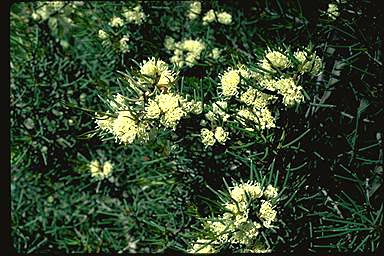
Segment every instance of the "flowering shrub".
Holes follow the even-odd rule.
[[[126,2],[66,1],[16,3],[11,6],[10,21],[11,188],[12,242],[16,252],[106,252],[266,253],[327,252],[376,252],[381,245],[383,225],[382,182],[382,124],[383,115],[382,60],[382,13],[374,1],[272,1],[130,1]]]
[[[219,252],[224,248],[229,248],[236,252],[251,252],[255,253],[270,252],[266,247],[262,241],[262,236],[260,233],[273,227],[273,223],[277,218],[277,212],[274,208],[277,201],[278,192],[276,188],[271,185],[264,187],[258,183],[252,182],[248,182],[234,185],[229,191],[229,198],[223,200],[222,205],[225,212],[221,215],[211,220],[206,221],[205,226],[208,232],[208,236],[213,238],[196,239],[189,252],[194,253],[208,253]]]

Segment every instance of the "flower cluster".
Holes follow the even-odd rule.
[[[216,127],[214,131],[211,131],[206,128],[201,129],[201,139],[203,144],[207,146],[212,146],[217,142],[224,145],[228,138],[228,134],[230,134],[224,130],[223,127]]]
[[[203,25],[208,25],[208,24],[213,22],[216,21],[219,23],[226,25],[228,25],[232,23],[232,15],[224,11],[222,12],[217,12],[212,9],[205,13],[205,14],[202,19],[203,21]]]
[[[196,19],[201,12],[201,2],[197,1],[196,1],[189,3],[189,9],[187,15],[187,17],[191,20],[192,20]]]
[[[235,67],[229,67],[223,73],[219,74],[219,100],[205,107],[206,110],[205,117],[209,122],[210,128],[206,126],[207,122],[202,123],[203,127],[200,132],[202,143],[206,146],[213,146],[216,141],[222,144],[229,138],[230,131],[226,126],[227,121],[235,122],[247,131],[252,131],[268,129],[276,127],[275,115],[271,110],[273,106],[276,102],[280,102],[286,107],[292,107],[304,101],[303,87],[298,84],[302,75],[307,74],[311,76],[319,75],[322,69],[322,60],[311,49],[307,48],[303,50],[298,50],[293,54],[279,50],[274,50],[268,49],[265,53],[263,58],[252,71],[250,67],[240,64]],[[217,126],[226,131],[218,136],[222,139],[217,139],[215,135]],[[229,101],[231,106],[227,108]],[[290,58],[287,56],[294,56]]]
[[[123,13],[122,14],[125,18],[126,22],[129,23],[140,25],[145,21],[146,16],[144,12],[142,11],[142,7],[139,5],[135,6],[135,7],[128,9],[127,8],[123,9]]]
[[[129,85],[127,94],[131,93],[130,97],[119,94],[114,95],[113,99],[107,101],[110,109],[103,114],[96,113],[96,123],[97,127],[101,133],[110,133],[114,135],[115,139],[121,143],[127,144],[131,144],[135,142],[142,143],[148,142],[151,137],[158,129],[162,128],[175,130],[181,119],[187,117],[191,114],[198,114],[202,112],[202,103],[194,100],[188,100],[177,93],[173,91],[173,86],[177,78],[175,73],[170,70],[167,63],[159,59],[150,58],[141,64],[138,77],[125,76]]]
[[[169,51],[173,51],[173,55],[170,59],[170,61],[179,67],[183,67],[185,65],[191,67],[200,59],[202,51],[206,48],[205,43],[201,40],[185,39],[179,42],[175,42],[174,38],[166,37],[164,44],[165,48],[169,50]]]
[[[329,3],[328,6],[327,12],[326,13],[329,18],[333,20],[336,20],[337,18],[340,14],[339,8],[337,4],[333,3]]]
[[[102,166],[98,160],[94,160],[89,163],[89,169],[91,173],[92,174],[90,175],[98,180],[102,180],[109,177],[111,175],[113,168],[113,166],[111,162],[109,161],[105,161]]]
[[[205,221],[205,227],[208,232],[205,234],[211,234],[203,238],[198,239],[192,246],[189,252],[197,253],[210,252],[219,252],[223,246],[230,245],[242,247],[244,251],[251,252],[266,252],[268,251],[263,244],[263,237],[260,233],[274,227],[273,224],[277,218],[276,204],[278,193],[277,189],[271,185],[264,187],[255,182],[248,182],[236,184],[229,189],[229,199],[223,200],[222,205],[224,209],[224,213],[216,218]]]
[[[139,5],[129,8],[124,8],[122,11],[122,17],[117,16],[113,16],[108,23],[107,29],[98,29],[98,36],[104,46],[115,46],[117,50],[123,53],[129,52],[131,47],[128,42],[130,41],[130,35],[129,30],[125,33],[118,29],[122,28],[126,24],[132,24],[141,25],[145,20],[146,16],[142,10],[142,7]]]
[[[298,60],[300,64],[299,63],[298,71],[301,73],[309,73],[314,76],[318,76],[321,71],[322,67],[322,61],[319,56],[318,56],[314,53],[310,54],[308,49],[307,49],[303,51],[298,50],[294,53],[294,57]]]

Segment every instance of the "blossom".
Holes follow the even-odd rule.
[[[110,161],[108,161],[104,162],[103,166],[101,167],[100,163],[98,160],[94,160],[90,162],[89,167],[91,174],[91,176],[99,180],[101,180],[105,178],[110,176],[113,168],[113,166]]]
[[[109,103],[112,108],[116,110],[124,110],[126,107],[125,102],[126,98],[122,95],[118,93],[114,96],[113,100],[108,100]]]
[[[174,50],[175,48],[175,39],[171,37],[167,36],[166,37],[164,41],[164,47],[169,50]]]
[[[334,20],[340,15],[340,12],[338,7],[337,4],[331,3],[329,3],[328,6],[327,12],[327,16]]]
[[[106,131],[112,131],[113,127],[113,123],[115,118],[112,117],[108,115],[98,115],[96,112],[96,119],[95,121],[97,125],[101,130]]]
[[[282,53],[278,51],[273,51],[269,50],[262,61],[261,62],[261,68],[271,72],[276,72],[275,68],[280,69],[284,69],[288,68],[291,64],[287,56],[286,56]]]
[[[202,102],[197,101],[193,100],[190,101],[182,100],[182,107],[184,111],[192,113],[197,115],[202,113],[203,109]]]
[[[223,121],[227,121],[227,119],[231,116],[224,111],[227,109],[228,103],[225,101],[217,101],[212,104],[212,111],[214,115],[220,117]]]
[[[213,48],[209,54],[207,55],[210,57],[215,60],[219,59],[220,57],[221,52],[223,51],[218,48]]]
[[[288,107],[294,106],[295,105],[304,101],[304,96],[301,91],[302,91],[302,87],[297,85],[293,79],[294,78],[286,78],[276,81],[276,88],[278,88],[278,92],[283,96],[283,104]]]
[[[173,128],[171,129],[175,130],[177,125],[183,116],[186,114],[181,107],[177,107],[173,109],[169,111],[168,111],[161,117],[160,121],[164,126],[168,128]]]
[[[165,113],[166,112],[171,111],[176,108],[179,107],[179,102],[181,99],[181,97],[179,95],[171,93],[166,93],[168,94],[163,94],[157,95],[155,99],[161,111]]]
[[[190,8],[187,14],[187,17],[191,20],[196,19],[201,12],[201,2],[197,1],[193,1],[195,2],[190,3],[189,9]]]
[[[140,5],[138,5],[132,9],[129,10],[127,9],[124,10],[123,15],[128,23],[131,23],[139,25],[142,24],[146,17]]]
[[[210,10],[204,15],[202,21],[203,19],[203,25],[207,25],[209,23],[213,22],[215,20],[216,16],[215,11],[211,9],[212,10]]]
[[[303,73],[307,72],[315,76],[319,74],[321,71],[322,66],[322,62],[319,56],[318,56],[314,53],[310,55],[309,55],[307,51],[297,51],[294,53],[294,57],[298,60],[300,64],[298,68],[299,72]]]
[[[98,37],[102,40],[106,40],[109,36],[104,30],[100,29],[98,32]]]
[[[120,27],[124,25],[124,21],[119,17],[114,16],[114,18],[113,16],[109,23],[110,26],[115,27]]]
[[[119,46],[121,51],[123,52],[127,52],[129,49],[129,45],[126,43],[129,41],[129,37],[127,36],[123,36],[119,41]]]
[[[228,69],[223,75],[222,73],[220,80],[222,92],[224,96],[232,96],[237,94],[238,86],[238,85],[240,82],[240,77],[237,71],[232,69]]]
[[[181,67],[185,64],[190,67],[194,65],[200,58],[200,56],[202,52],[205,48],[206,47],[203,41],[199,40],[200,39],[195,40],[191,39],[185,39],[181,41],[173,44],[175,46],[170,48],[174,48],[174,55],[175,56],[171,57],[170,61],[175,64],[179,67]]]
[[[268,108],[264,108],[260,109],[243,109],[239,110],[237,114],[240,119],[240,123],[246,126],[248,121],[255,123],[258,129],[263,130],[267,128],[271,128],[275,127],[275,120]]]
[[[156,101],[150,99],[149,102],[148,106],[146,108],[146,117],[151,119],[155,119],[159,118],[161,112],[160,108],[157,103]]]
[[[155,77],[156,76],[158,72],[158,68],[157,67],[155,58],[151,58],[147,61],[143,61],[145,62],[141,65],[140,72],[143,75],[151,77]]]
[[[220,143],[223,144],[227,141],[228,137],[228,135],[229,133],[225,131],[222,127],[216,127],[214,135],[216,140]]]
[[[89,167],[91,174],[92,178],[93,177],[99,176],[98,175],[100,168],[100,164],[98,160],[94,160],[90,162]]]
[[[234,243],[236,243],[245,244],[243,245],[251,244],[254,239],[259,235],[259,228],[260,230],[261,226],[259,223],[251,221],[247,221],[243,223],[238,227],[238,231],[234,233],[232,239],[230,240]]]
[[[264,196],[268,199],[276,198],[278,194],[277,189],[272,186],[273,185],[268,185],[264,192]]]
[[[263,226],[267,227],[265,228],[270,228],[271,226],[271,222],[275,220],[277,213],[275,210],[273,210],[271,203],[268,201],[264,201],[261,205],[259,212],[259,216],[263,221]]]
[[[205,228],[214,238],[207,239],[200,241],[204,244],[211,244],[214,250],[218,250],[222,244],[228,246],[241,244],[245,251],[249,252],[253,251],[258,252],[268,251],[258,238],[262,227],[270,228],[272,223],[276,220],[277,211],[273,209],[276,206],[270,201],[264,199],[263,194],[264,188],[258,183],[254,181],[249,181],[245,183],[243,182],[234,185],[229,190],[230,199],[223,199],[223,206],[226,211],[213,220],[209,220],[205,222]],[[269,184],[266,190],[272,189]]]
[[[213,146],[216,141],[214,134],[214,133],[206,128],[202,128],[204,129],[201,129],[201,135],[202,143],[207,146]]]
[[[231,23],[232,22],[232,18],[231,14],[230,14],[226,12],[221,12],[217,14],[218,21],[219,23],[227,25]]]
[[[171,85],[172,85],[175,80],[175,75],[172,71],[168,69],[168,64],[163,61],[159,59],[155,59],[153,56],[152,58],[150,58],[146,61],[144,61],[140,68],[140,73],[150,79],[152,80],[150,81],[156,82],[156,85],[160,87],[167,87]],[[155,79],[158,78],[157,80]]]
[[[137,133],[137,124],[132,115],[129,111],[119,111],[118,116],[118,117],[114,120],[112,129],[117,139],[126,144],[131,144],[135,140]]]
[[[257,94],[257,90],[252,88],[248,88],[246,92],[242,93],[240,97],[240,101],[246,104],[247,105],[253,105],[254,102],[256,98]]]
[[[111,172],[112,172],[113,166],[111,162],[110,161],[106,161],[105,163],[104,161],[103,169],[103,173],[104,177],[106,177],[110,176]]]

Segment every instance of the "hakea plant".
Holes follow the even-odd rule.
[[[228,193],[222,193],[220,205],[223,213],[215,218],[204,219],[204,230],[201,237],[192,243],[188,252],[193,253],[213,253],[228,250],[235,252],[246,252],[263,253],[272,251],[265,243],[264,238],[270,229],[277,228],[274,224],[278,218],[276,207],[278,203],[278,189],[270,184],[266,186],[254,181],[247,181],[249,182],[234,183],[234,186],[228,188]]]
[[[279,102],[286,108],[292,107],[303,102],[305,98],[302,85],[304,74],[309,75],[309,78],[319,75],[322,69],[322,60],[313,52],[308,48],[303,50],[298,50],[294,53],[268,49],[264,56],[254,68],[241,64],[234,67],[229,67],[226,71],[219,75],[219,92],[216,101],[204,109],[208,110],[205,114],[205,126],[201,130],[201,140],[207,147],[212,146],[217,142],[223,145],[230,135],[230,130],[234,125],[239,128],[252,132],[276,127],[276,114],[272,110],[272,106]]]
[[[273,111],[273,107],[280,103],[283,108],[288,108],[296,105],[304,101],[303,77],[317,76],[321,72],[322,64],[321,59],[313,52],[308,49],[299,50],[294,53],[268,49],[263,59],[261,59],[254,70],[247,66],[242,64],[229,68],[219,75],[218,97],[211,101],[203,103],[195,100],[190,96],[184,97],[176,91],[179,73],[170,69],[169,65],[160,59],[151,58],[141,64],[137,77],[125,74],[128,85],[124,94],[116,94],[113,99],[108,100],[109,109],[105,114],[96,114],[96,122],[99,129],[102,133],[112,133],[117,140],[125,144],[130,144],[135,142],[146,143],[160,129],[176,130],[181,120],[194,116],[194,122],[199,123],[194,134],[200,134],[201,142],[207,147],[219,144],[225,145],[231,136],[231,132],[241,129],[246,132],[255,132],[276,127],[277,114]],[[183,44],[195,46],[199,48],[196,42],[186,40]]]
[[[125,78],[128,85],[126,88],[126,96],[118,93],[112,99],[106,100],[109,106],[109,110],[102,114],[96,112],[96,122],[98,130],[102,133],[112,133],[117,141],[124,144],[131,144],[135,142],[142,143],[148,142],[156,133],[160,129],[168,129],[175,130],[181,119],[189,117],[192,114],[200,114],[202,110],[202,103],[194,100],[189,100],[178,93],[175,89],[175,85],[177,78],[177,74],[169,69],[168,65],[163,61],[155,58],[150,58],[142,63],[137,77],[125,73]]]

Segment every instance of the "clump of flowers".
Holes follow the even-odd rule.
[[[268,49],[267,53],[265,55],[260,64],[261,68],[269,72],[275,73],[279,70],[283,70],[288,68],[292,65],[289,59],[285,54],[280,51],[276,50],[272,50]]]
[[[286,107],[292,107],[303,102],[305,99],[303,91],[303,87],[300,83],[302,77],[307,74],[311,76],[319,75],[322,69],[322,62],[319,56],[308,47],[303,50],[298,50],[293,54],[283,51],[279,49],[275,50],[268,49],[261,60],[256,65],[253,69],[243,64],[228,68],[218,76],[219,80],[219,100],[205,107],[206,110],[205,117],[209,122],[203,122],[201,133],[202,143],[206,146],[211,146],[215,145],[216,140],[210,133],[202,131],[210,131],[212,134],[216,127],[221,127],[226,130],[226,139],[228,138],[233,126],[226,127],[228,122],[235,122],[242,128],[250,132],[266,130],[276,127],[276,115],[273,109],[276,103],[280,103]],[[230,101],[230,108],[226,107]]]
[[[182,118],[187,118],[191,114],[200,114],[202,111],[202,104],[194,100],[189,100],[176,92],[174,86],[175,82],[177,78],[177,74],[170,70],[168,64],[161,60],[152,57],[142,63],[135,77],[126,74],[125,78],[128,85],[126,96],[121,94],[117,94],[111,99],[107,101],[109,110],[102,114],[96,112],[95,121],[99,132],[103,135],[110,134],[114,135],[116,141],[124,144],[141,143],[147,143],[153,135],[154,136],[159,129],[170,129],[175,130],[178,124]]]
[[[111,176],[111,175],[113,168],[113,164],[109,161],[105,161],[102,166],[98,160],[94,160],[90,162],[88,166],[92,177],[98,180],[102,180]]]
[[[219,252],[223,248],[232,248],[234,252],[269,252],[270,250],[264,243],[265,235],[267,235],[269,230],[278,227],[273,224],[276,222],[278,215],[276,208],[278,200],[278,190],[271,185],[265,186],[253,181],[239,183],[229,188],[228,196],[222,200],[221,205],[223,210],[222,214],[214,218],[206,219],[204,226],[206,231],[205,236],[198,239],[193,243],[189,252],[197,253],[198,252]]]
[[[122,15],[123,15],[127,23],[130,23],[140,25],[145,21],[146,16],[144,12],[142,11],[142,7],[139,5],[136,6],[128,9],[129,8],[124,8],[123,11]]]
[[[118,27],[116,28],[120,27],[124,25],[124,21],[123,19],[119,17],[113,16],[108,24],[112,27]]]
[[[309,73],[314,76],[318,76],[321,71],[322,67],[322,61],[319,56],[316,55],[316,53],[310,53],[310,49],[306,49],[303,51],[298,50],[294,53],[294,57],[298,60],[300,64],[299,63],[298,71],[303,74],[304,73]]]
[[[211,59],[218,60],[220,58],[222,51],[222,50],[218,48],[214,48],[208,53],[208,57],[213,58]]]
[[[196,19],[201,12],[201,2],[197,1],[196,1],[189,3],[189,9],[187,15],[187,17],[191,20],[192,20]]]
[[[113,16],[106,25],[103,26],[103,28],[98,30],[98,37],[102,43],[106,47],[113,47],[116,51],[124,53],[131,51],[132,47],[131,38],[135,38],[132,35],[132,29],[127,29],[126,26],[133,26],[128,24],[141,25],[145,21],[146,17],[145,13],[142,11],[142,7],[138,3],[138,5],[130,7],[124,7],[121,13],[121,17],[117,16]]]
[[[222,12],[217,12],[212,9],[208,11],[207,11],[203,17],[202,19],[203,21],[203,25],[207,25],[215,21],[222,24],[227,25],[231,24],[232,22],[232,17],[229,13],[224,11]]]
[[[337,18],[340,14],[340,12],[337,4],[333,3],[329,3],[328,6],[327,12],[326,13],[329,18],[333,20],[336,20]]]
[[[191,39],[185,39],[179,42],[175,42],[175,40],[169,37],[167,37],[164,43],[164,45],[169,51],[173,51],[173,55],[170,59],[170,62],[181,68],[185,65],[191,67],[197,63],[201,56],[202,51],[206,48],[205,43],[199,39],[195,40]]]

